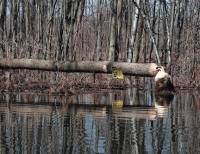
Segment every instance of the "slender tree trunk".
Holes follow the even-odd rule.
[[[157,2],[156,4],[157,0],[154,0],[153,7],[153,17],[152,28],[152,32],[155,34],[156,23],[157,19],[156,14],[156,10]],[[152,56],[151,58],[153,49],[154,47],[152,42],[151,44],[149,56],[149,61],[150,63]],[[157,49],[158,47],[158,41],[157,43]]]
[[[140,53],[141,53],[141,49],[143,46],[143,40],[144,34],[143,36],[144,30],[144,21],[141,20],[140,23],[140,27],[138,31],[138,34],[137,41],[135,41],[137,46],[136,45],[134,50],[135,52],[133,53],[137,53],[133,56],[133,62],[136,63],[139,61]],[[144,59],[146,59],[145,53],[144,55]],[[145,60],[144,61],[145,63]]]
[[[123,50],[122,45],[123,47],[122,43],[123,45],[123,35],[122,37],[123,33],[122,35],[123,19],[124,12],[125,8],[124,10],[125,1],[127,0],[121,0],[117,1],[117,39],[116,41],[117,43],[115,57],[115,61],[119,61],[118,60],[122,59],[122,52],[119,52]]]
[[[139,19],[138,14],[138,9],[139,8],[135,7],[134,6],[135,10],[132,15],[132,22],[131,31],[131,35],[129,41],[129,47],[127,53],[128,51],[127,56],[128,54],[127,59],[127,61],[130,62],[136,62],[137,57],[138,55],[138,51],[133,49],[135,49],[135,41],[137,28],[137,24]],[[140,4],[140,0],[137,0],[136,2],[139,7]]]
[[[171,10],[170,25],[168,29],[168,25],[166,25],[167,31],[167,43],[166,47],[167,53],[167,66],[166,66],[169,71],[171,64],[171,56],[172,44],[173,34],[174,20],[175,8],[176,4],[176,0],[173,0],[172,3]],[[166,15],[167,14],[168,14],[166,3],[165,0],[163,3]],[[166,24],[168,23],[167,16],[166,18]]]
[[[4,40],[5,30],[5,24],[6,14],[7,0],[4,0],[0,1],[0,32],[1,36],[0,34],[0,39],[1,41]],[[3,51],[1,52],[0,53],[0,57],[4,57],[3,56],[6,51],[5,50],[5,46],[2,41],[0,44],[0,51]]]
[[[154,51],[156,56],[157,62],[160,66],[161,64],[160,57],[159,56],[157,47],[153,32],[152,32],[149,20],[149,18],[147,18],[143,10],[139,7],[137,3],[134,3],[135,5],[139,10],[142,16],[145,20],[147,28],[149,32],[150,38],[152,42],[154,47]]]
[[[96,38],[97,36],[96,43],[96,48],[94,56],[94,60],[97,61],[99,60],[100,56],[101,49],[102,43],[102,3],[103,5],[102,0],[98,0],[97,7],[97,21],[96,26],[97,24]]]
[[[181,42],[182,44],[181,37],[182,33],[184,24],[185,12],[187,11],[185,11],[187,7],[187,1],[185,1],[185,3],[181,1],[179,1],[179,10],[177,18],[177,24],[178,32],[178,36],[177,40],[178,42],[177,44],[178,48],[177,46],[178,50],[177,48],[178,53],[178,57],[179,57],[181,48]]]
[[[110,36],[108,56],[108,60],[110,61],[114,61],[118,55],[116,55],[117,45],[117,4],[118,0],[113,0],[109,3],[112,3],[110,4],[111,10],[111,27],[110,25],[111,29]]]

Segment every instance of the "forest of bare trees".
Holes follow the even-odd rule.
[[[183,87],[192,86],[200,87],[200,58],[200,43],[200,18],[200,0],[66,0],[0,0],[0,58],[25,58],[40,59],[62,61],[72,61],[89,60],[100,61],[104,60],[126,62],[140,62],[144,63],[153,62],[166,66],[167,70],[172,74],[175,85]],[[33,76],[36,74],[43,78],[43,72],[32,72],[24,73],[27,70],[18,72]],[[47,73],[46,77],[54,79],[60,75],[52,73]],[[11,73],[16,74],[15,70]]]

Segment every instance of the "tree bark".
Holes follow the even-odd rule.
[[[151,27],[148,16],[145,15],[144,11],[140,8],[136,2],[134,2],[135,5],[138,9],[144,19],[145,19],[147,28],[149,32],[150,38],[152,42],[154,47],[154,51],[156,56],[157,62],[160,66],[161,64],[160,57],[159,56],[157,47],[155,37],[154,39],[154,35],[151,29]]]
[[[94,60],[97,61],[99,60],[100,56],[101,49],[102,45],[102,2],[103,1],[99,0],[97,4],[97,17],[96,28],[97,26],[96,35],[97,39],[96,40],[96,47],[94,56]]]
[[[167,17],[165,17],[166,22],[164,23],[166,23],[167,35],[167,45],[166,43],[167,51],[167,67],[168,71],[171,65],[171,56],[172,44],[173,34],[174,22],[175,8],[176,4],[176,0],[174,0],[172,1],[171,12],[170,23],[169,28],[167,24],[169,21],[168,22]],[[168,14],[166,1],[163,1],[164,9],[165,9],[165,13]]]
[[[65,62],[60,62],[48,60],[27,59],[9,59],[3,58],[5,59],[0,59],[0,68],[22,69],[41,70],[53,71],[68,72],[78,72],[99,73],[112,73],[112,69],[113,67],[118,68],[122,70],[123,74],[127,75],[142,76],[155,76],[156,72],[156,69],[157,65],[153,63],[143,64],[145,63],[133,63],[119,62],[101,61],[97,62],[93,61],[77,61],[69,62],[71,61]]]
[[[138,19],[139,21],[138,14],[138,8],[136,7],[133,8],[135,9],[134,12],[132,14],[132,22],[131,31],[131,35],[129,39],[129,47],[127,53],[128,57],[127,55],[127,60],[129,63],[132,62],[137,62],[137,58],[135,57],[138,57],[139,52],[136,50],[135,49],[135,42],[136,34]],[[139,7],[140,4],[140,0],[137,0],[136,2]]]
[[[116,55],[117,43],[117,24],[116,26],[117,22],[117,1],[113,0],[112,0],[110,6],[111,4],[111,25],[110,36],[109,47],[108,60],[111,61],[115,61],[113,60],[117,59],[118,55]]]

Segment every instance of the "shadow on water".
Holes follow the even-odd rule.
[[[139,91],[136,89],[129,89],[121,91],[105,92],[79,95],[68,98],[61,96],[53,96],[28,94],[24,95],[20,94],[4,95],[0,95],[0,149],[1,153],[92,153],[153,153],[182,153],[199,153],[200,137],[200,129],[199,125],[200,121],[200,97],[199,93],[192,94],[185,91],[179,93],[175,97],[171,96],[166,97],[158,95],[155,95],[153,91]]]

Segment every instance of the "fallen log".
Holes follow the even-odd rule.
[[[154,63],[134,63],[120,62],[100,61],[73,61],[61,62],[48,60],[28,59],[11,59],[3,58],[5,59],[0,59],[0,68],[5,69],[21,69],[42,70],[52,71],[67,72],[77,72],[98,73],[112,73],[112,68],[117,68],[121,70],[125,75],[142,76],[155,76],[156,72],[156,67],[158,66]]]

